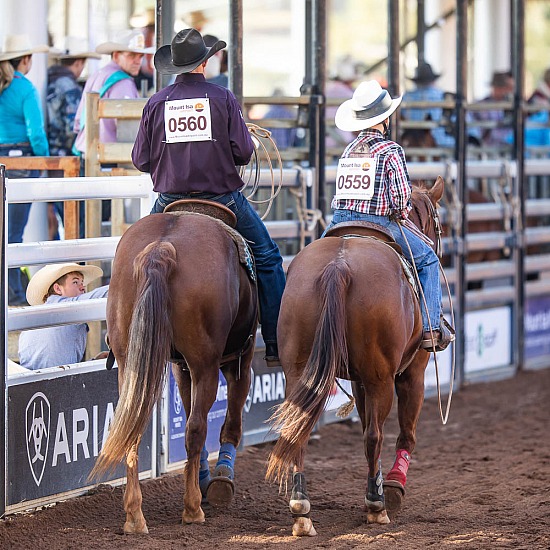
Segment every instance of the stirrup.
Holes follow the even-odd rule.
[[[454,329],[442,315],[440,321],[440,328],[433,331],[433,342],[431,337],[422,340],[420,347],[429,352],[437,352],[445,350],[451,342],[455,341],[455,331]]]

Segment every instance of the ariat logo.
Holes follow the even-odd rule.
[[[370,168],[370,163],[368,162],[364,162],[361,167],[362,170],[364,171],[368,171]]]
[[[28,403],[26,409],[26,442],[29,464],[35,483],[39,486],[42,480],[45,468],[49,442],[50,424],[51,419],[50,412],[50,404],[46,396],[42,392],[37,392],[32,397]]]
[[[204,105],[201,103],[197,103],[195,106],[195,110],[198,112],[202,112],[204,109]]]

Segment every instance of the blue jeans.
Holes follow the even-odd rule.
[[[244,196],[238,190],[224,195],[217,195],[210,193],[204,193],[188,195],[170,194],[159,194],[151,213],[161,213],[167,205],[177,200],[184,198],[209,199],[221,203],[233,211],[237,218],[236,230],[248,241],[254,255],[258,282],[259,312],[261,327],[261,332],[265,343],[277,343],[277,324],[281,300],[285,285],[285,276],[282,264],[282,258],[277,245],[271,238],[262,220]]]
[[[350,210],[336,210],[330,223],[325,232],[337,223],[355,221],[366,221],[374,223],[388,229],[402,249],[404,255],[410,262],[414,262],[426,300],[428,312],[425,311],[423,300],[420,299],[423,325],[424,331],[428,331],[430,327],[428,317],[431,324],[432,329],[439,329],[442,310],[441,304],[442,298],[441,287],[439,279],[439,261],[436,254],[428,245],[406,228],[402,227],[409,245],[408,246],[402,235],[399,225],[387,217],[361,213]],[[409,246],[412,252],[413,258],[410,257]]]
[[[24,230],[28,221],[31,203],[8,204],[8,243],[22,243]],[[21,281],[21,273],[20,268],[10,268],[8,273],[9,303],[16,303],[25,301],[25,293]],[[0,147],[0,156],[10,156],[10,151],[16,150],[21,152],[20,156],[33,156],[32,148],[28,145],[18,144],[2,144]],[[40,173],[38,170],[6,170],[6,177],[10,179],[39,177]]]

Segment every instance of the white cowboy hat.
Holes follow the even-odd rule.
[[[50,50],[50,57],[61,60],[64,59],[77,59],[88,58],[101,59],[101,55],[97,53],[90,51],[87,46],[87,41],[78,37],[68,36],[61,43]]]
[[[133,28],[142,28],[150,26],[155,26],[155,8],[145,8],[147,9],[136,10],[132,15],[129,20],[130,24]]]
[[[134,30],[134,31],[122,33],[115,40],[102,43],[97,46],[95,50],[97,53],[110,55],[114,52],[127,52],[149,54],[155,53],[155,47],[145,47],[145,38],[143,34],[140,30]]]
[[[0,61],[15,59],[36,53],[44,53],[48,52],[50,48],[46,45],[41,45],[33,47],[31,44],[30,37],[25,34],[15,34],[13,35],[5,35],[3,42],[2,49],[0,52]]]
[[[402,96],[392,99],[388,91],[383,89],[376,80],[369,80],[361,83],[354,92],[352,99],[346,101],[339,106],[335,116],[335,124],[340,130],[347,131],[357,131],[373,127],[382,122],[394,112],[401,102]]]
[[[82,273],[84,280],[84,286],[104,275],[102,269],[93,265],[82,265],[75,263],[66,263],[64,264],[49,264],[40,269],[30,280],[26,292],[27,302],[31,305],[40,305],[44,303],[44,297],[48,292],[50,286],[63,276],[69,273],[76,272]]]

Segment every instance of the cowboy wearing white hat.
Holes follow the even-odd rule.
[[[82,361],[86,347],[88,326],[84,323],[80,323],[32,330],[22,332],[19,339],[19,352],[20,362],[23,367],[33,370],[74,363]],[[92,265],[80,265],[75,263],[47,264],[32,277],[27,288],[27,299],[29,304],[33,306],[64,302],[79,301],[106,297],[108,293],[108,286],[102,286],[87,293],[84,288],[91,282],[101,277],[103,272],[100,268]]]
[[[49,150],[40,98],[38,92],[31,81],[26,77],[32,66],[32,58],[33,54],[50,50],[47,45],[33,46],[29,37],[25,35],[5,35],[0,53],[0,156],[49,156]],[[21,243],[32,203],[8,204],[9,223],[8,228],[8,243]],[[21,280],[20,268],[11,268],[8,272],[9,291],[8,296],[9,305],[26,305],[25,296]],[[8,170],[6,174],[8,178],[39,177],[39,171],[23,170]]]
[[[410,209],[411,186],[403,149],[396,143],[387,139],[390,117],[396,110],[401,102],[401,97],[392,98],[387,90],[383,89],[376,80],[361,83],[355,91],[352,98],[339,106],[335,118],[335,123],[338,128],[349,131],[360,131],[359,135],[346,148],[339,162],[337,174],[336,193],[331,205],[335,212],[328,229],[337,223],[362,220],[377,224],[389,230],[402,249],[408,260],[415,263],[421,284],[427,298],[428,310],[421,304],[424,334],[421,346],[429,351],[443,351],[454,338],[454,333],[442,317],[438,258],[430,246],[406,226],[399,227],[397,220],[407,219]],[[367,185],[345,185],[345,181],[356,181],[357,177]],[[435,338],[431,340],[430,327],[434,328]],[[404,231],[408,244],[403,237]]]
[[[29,36],[25,34],[15,34],[13,35],[6,35],[3,41],[2,48],[0,52],[0,61],[3,61],[20,58],[37,53],[46,53],[51,49],[46,45],[32,46]]]
[[[154,48],[147,48],[141,31],[123,32],[113,40],[98,45],[95,50],[99,54],[111,55],[111,61],[94,74],[90,76],[86,83],[82,97],[75,118],[74,131],[78,134],[75,143],[75,148],[80,154],[85,153],[85,135],[83,107],[86,93],[91,92],[98,92],[101,98],[126,99],[135,99],[139,97],[138,89],[133,78],[139,73],[144,54],[154,54]],[[116,119],[101,119],[100,124],[100,142],[116,142]]]
[[[50,49],[50,57],[56,62],[48,68],[47,106],[48,138],[50,149],[50,154],[54,156],[71,156],[75,137],[73,130],[75,116],[82,94],[82,87],[78,80],[82,73],[88,59],[101,59],[101,55],[89,50],[86,41],[77,37],[67,37],[58,47]]]

